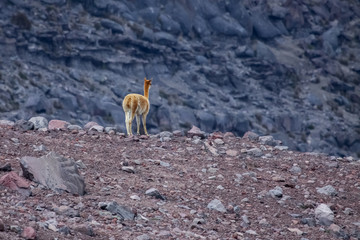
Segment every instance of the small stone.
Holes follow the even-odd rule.
[[[224,143],[224,141],[222,139],[218,138],[214,140],[214,143],[217,145],[223,145]]]
[[[35,127],[33,122],[28,121],[24,120],[17,120],[15,124],[15,128],[16,128],[20,130],[25,131],[34,130]]]
[[[161,161],[159,162],[160,166],[165,167],[170,167],[171,166],[170,163],[164,162],[165,161]]]
[[[145,193],[146,195],[154,197],[158,199],[165,200],[166,200],[166,198],[160,194],[160,193],[157,189],[153,188],[148,189]]]
[[[116,128],[112,127],[105,127],[104,130],[107,134],[111,135],[115,135],[116,133]]]
[[[94,236],[95,236],[93,229],[90,225],[84,224],[78,224],[80,225],[76,225],[73,227],[74,231],[76,231],[85,235],[93,237]]]
[[[295,165],[294,166],[293,165],[289,171],[293,174],[301,174],[302,170],[299,166]]]
[[[141,235],[136,237],[136,240],[151,240],[150,236],[147,234],[143,234]]]
[[[274,149],[277,149],[281,151],[288,150],[289,147],[287,146],[275,146]]]
[[[10,139],[13,143],[18,144],[19,143],[19,139],[15,138],[12,138]]]
[[[318,193],[330,196],[336,196],[338,194],[334,187],[330,186],[332,185],[329,185],[325,186],[321,188],[317,188],[317,191]]]
[[[257,157],[261,157],[263,154],[262,150],[258,148],[252,148],[248,150],[247,149],[247,153],[250,155]]]
[[[316,224],[316,222],[314,218],[302,218],[300,221],[302,224],[307,225],[310,227],[314,227]]]
[[[226,208],[224,206],[221,202],[220,200],[216,199],[212,200],[207,206],[207,208],[218,211],[224,213],[226,212]]]
[[[43,128],[47,128],[48,126],[48,120],[45,118],[40,116],[38,117],[33,117],[29,119],[29,122],[32,122],[34,125],[35,130],[37,130]]]
[[[122,166],[122,168],[121,169],[126,172],[131,173],[135,173],[135,171],[134,167],[130,166]]]
[[[22,233],[22,236],[23,238],[31,240],[36,239],[36,232],[34,228],[30,227],[25,227]]]
[[[78,130],[76,131],[81,130],[82,130],[82,127],[78,125],[69,125],[68,124],[67,129],[73,131],[74,130]]]
[[[219,185],[215,188],[219,190],[224,190],[224,187],[220,185]]]
[[[191,138],[195,136],[197,136],[201,138],[205,138],[205,132],[201,131],[198,127],[194,126],[187,132],[187,136]]]
[[[257,235],[257,233],[253,230],[248,230],[244,232],[251,235]]]
[[[137,200],[138,201],[142,199],[137,195],[132,195],[129,197],[133,200]]]
[[[339,233],[341,231],[341,227],[335,224],[331,224],[329,227],[329,230],[335,233]]]
[[[99,125],[96,125],[92,126],[89,130],[89,131],[104,132],[104,127]]]
[[[276,142],[272,136],[262,136],[260,137],[259,138],[259,142],[262,144],[272,146],[276,146],[277,144],[277,140]]]
[[[16,225],[10,225],[10,231],[17,233],[21,233],[22,230],[21,227],[20,227]]]
[[[81,169],[85,169],[86,167],[86,165],[84,164],[82,160],[79,160],[75,162],[77,167],[77,168]]]
[[[247,139],[251,141],[255,141],[259,139],[259,135],[253,132],[249,131],[247,132],[243,135],[243,139]]]
[[[300,236],[301,235],[303,235],[303,231],[299,230],[301,229],[295,228],[289,228],[287,229],[291,232],[293,232]]]
[[[269,224],[267,220],[264,218],[260,220],[259,223],[259,224],[263,226],[267,226]]]
[[[354,214],[354,210],[350,208],[345,208],[344,212],[343,210],[344,214],[349,215],[353,215]]]
[[[273,189],[269,190],[268,194],[272,197],[275,198],[281,198],[283,195],[283,191],[281,187],[277,186]]]
[[[171,138],[173,135],[174,134],[168,131],[162,131],[164,132],[160,132],[159,137],[162,138],[166,138],[164,137]]]
[[[228,156],[235,157],[238,155],[238,151],[229,149],[229,150],[226,151],[226,153]]]
[[[88,122],[88,123],[84,125],[84,130],[89,130],[91,127],[96,126],[100,126],[98,123],[94,122]]]
[[[67,126],[71,124],[70,123],[65,121],[59,120],[51,120],[48,124],[48,129],[51,130],[61,130],[59,129],[63,130],[67,129]]]
[[[179,137],[183,136],[183,132],[179,130],[175,130],[174,132],[173,130],[173,136],[178,137]]]
[[[327,226],[330,226],[333,222],[334,218],[334,214],[330,208],[325,204],[320,204],[315,210],[315,216],[319,223],[319,224]]]
[[[42,152],[47,151],[47,148],[43,145],[36,146],[34,145],[33,147],[35,152]]]

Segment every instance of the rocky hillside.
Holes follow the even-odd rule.
[[[34,239],[41,240],[56,239],[137,240],[166,239],[192,240],[197,239],[227,239],[250,240],[257,239],[296,240],[315,240],[360,239],[359,177],[360,163],[351,157],[332,157],[315,153],[304,153],[289,151],[270,136],[259,136],[251,132],[246,133],[244,137],[236,137],[231,133],[216,132],[208,135],[194,127],[185,137],[178,131],[160,133],[156,135],[126,138],[123,134],[106,133],[95,130],[51,130],[54,122],[42,126],[40,131],[20,131],[9,122],[0,122],[0,233],[0,239]]]
[[[216,130],[233,132],[240,136],[249,129],[262,135],[270,134],[281,140],[292,149],[303,151],[317,151],[340,155],[352,155],[356,157],[360,154],[360,59],[360,2],[351,0],[273,0],[269,1],[235,0],[204,1],[200,0],[145,1],[141,0],[85,0],[34,0],[30,1],[2,0],[0,6],[0,118],[12,120],[27,119],[36,115],[66,120],[80,125],[92,120],[104,125],[115,126],[124,131],[124,115],[121,107],[122,97],[131,92],[143,92],[143,77],[153,78],[153,84],[150,94],[151,109],[148,118],[148,130],[153,133],[166,130],[182,129],[187,130],[194,124],[207,132]]]

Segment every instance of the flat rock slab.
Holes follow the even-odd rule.
[[[26,156],[26,157],[21,158],[20,162],[23,172],[24,177],[31,180],[39,183],[51,189],[56,191],[60,191],[64,190],[73,194],[81,195],[85,195],[85,183],[83,177],[79,173],[75,161],[71,159],[66,158],[57,154],[53,152],[51,152],[44,156],[39,158]]]

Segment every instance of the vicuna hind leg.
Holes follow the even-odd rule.
[[[142,117],[143,126],[145,134],[148,136],[148,134],[146,126],[146,120],[147,114],[143,114]]]
[[[129,126],[130,113],[129,112],[125,112],[125,122],[127,134],[129,137],[130,133]]]
[[[132,123],[134,119],[135,115],[132,111],[129,115],[129,125],[128,123],[129,127],[129,136],[132,136],[133,135],[132,130]]]
[[[137,135],[140,135],[140,116],[136,114],[137,129]]]

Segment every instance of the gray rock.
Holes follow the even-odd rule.
[[[220,200],[216,199],[212,200],[207,206],[207,208],[218,211],[224,213],[227,211],[223,204],[222,204]]]
[[[301,174],[302,170],[299,166],[295,165],[291,167],[289,171],[293,174],[297,174],[295,175]]]
[[[261,136],[259,137],[259,141],[262,145],[263,144],[271,146],[275,146],[277,145],[277,141],[272,137],[274,136]]]
[[[134,220],[135,216],[134,212],[129,208],[128,207],[119,205],[117,202],[113,201],[114,202],[104,203],[99,203],[100,208],[103,209],[107,210],[113,214],[119,216],[122,221],[125,220]]]
[[[67,129],[72,130],[82,130],[82,127],[78,125],[69,125],[68,124]]]
[[[123,26],[122,26],[118,23],[108,19],[105,19],[101,20],[101,25],[105,28],[110,29],[113,33],[117,33],[121,34],[124,33],[124,29]]]
[[[168,131],[162,131],[164,132],[160,132],[159,137],[162,138],[166,138],[164,137],[171,138],[173,135],[174,134]]]
[[[321,225],[330,226],[333,222],[334,218],[334,214],[330,208],[325,204],[320,204],[315,210],[315,217],[319,224]]]
[[[336,196],[338,194],[336,190],[333,186],[329,185],[328,185],[326,186],[325,186],[321,188],[317,188],[317,192],[321,194],[324,194],[330,196]]]
[[[194,126],[187,132],[187,136],[192,138],[192,137],[196,136],[201,138],[205,138],[205,132],[201,131],[198,127]]]
[[[261,149],[257,148],[253,148],[248,150],[247,151],[248,154],[256,157],[260,157],[263,156],[263,153]]]
[[[35,130],[34,129],[35,127],[33,122],[28,121],[24,120],[19,120],[15,122],[15,128],[19,129],[23,131]]]
[[[21,168],[22,168],[24,177],[33,181],[35,181],[55,191],[65,191],[69,192],[73,194],[84,195],[85,193],[85,183],[83,177],[79,173],[75,162],[71,159],[66,158],[57,154],[51,151],[50,153],[40,158],[30,157],[24,157],[20,159]]]
[[[0,126],[13,126],[16,124],[12,121],[6,120],[0,120]]]
[[[282,198],[283,194],[283,191],[281,187],[277,186],[275,188],[268,191],[268,193],[271,197],[276,198]]]
[[[92,126],[89,130],[89,131],[104,132],[104,127],[99,125],[94,125],[96,126]]]
[[[39,116],[37,117],[33,117],[29,119],[29,122],[32,122],[34,125],[35,130],[43,128],[47,128],[48,124],[48,120],[46,118]]]
[[[219,16],[214,18],[210,20],[210,24],[214,31],[220,34],[223,34],[227,36],[236,36],[241,38],[246,37],[250,36],[249,35],[246,30],[233,19],[231,17],[224,15],[226,16]]]
[[[302,224],[307,225],[310,227],[314,227],[316,224],[316,222],[314,218],[302,218],[300,221]]]
[[[146,195],[154,197],[158,199],[165,200],[167,199],[161,194],[160,193],[157,189],[153,188],[151,188],[149,189],[145,192]]]
[[[282,34],[278,28],[273,24],[267,16],[268,15],[257,8],[252,10],[251,15],[251,21],[253,25],[254,29],[254,31],[258,37],[265,39],[273,38]]]

